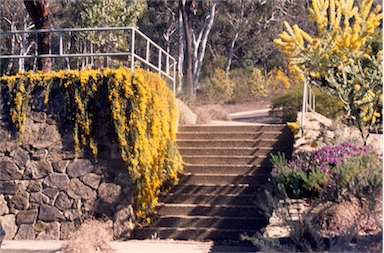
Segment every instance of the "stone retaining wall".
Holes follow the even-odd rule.
[[[13,131],[4,101],[0,101],[0,222],[6,232],[5,239],[67,239],[69,234],[85,219],[94,217],[103,219],[108,222],[116,238],[128,236],[134,227],[134,216],[132,208],[132,185],[127,169],[120,158],[118,150],[112,141],[111,134],[105,129],[99,140],[100,148],[100,154],[97,159],[85,152],[76,157],[73,151],[73,140],[72,129],[63,116],[64,102],[59,92],[52,91],[49,105],[44,105],[42,92],[34,94],[31,103],[31,110],[27,115],[25,126],[25,134],[22,145],[17,145],[17,132]]]

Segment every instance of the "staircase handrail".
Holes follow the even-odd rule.
[[[51,53],[38,55],[35,50],[35,54],[24,54],[20,55],[10,54],[3,54],[0,47],[0,60],[5,59],[22,59],[31,58],[35,59],[40,58],[60,58],[83,57],[96,57],[100,56],[105,57],[104,67],[107,67],[108,61],[107,62],[108,57],[119,56],[130,56],[130,64],[131,72],[133,72],[135,68],[135,59],[143,63],[147,66],[155,70],[159,75],[163,75],[172,82],[172,89],[175,94],[176,87],[176,60],[166,51],[138,29],[133,27],[96,27],[94,28],[74,28],[52,29],[21,30],[7,31],[0,31],[0,43],[3,39],[3,36],[7,35],[26,34],[34,34],[45,33],[58,34],[59,38],[58,53]],[[70,53],[65,53],[63,39],[63,34],[67,33],[76,32],[108,31],[109,31],[131,31],[130,42],[130,46],[128,51],[114,52],[107,52],[95,53],[91,52],[87,53],[82,52]],[[137,54],[137,50],[135,40],[139,37],[144,39],[146,45],[145,56],[143,57]],[[151,61],[150,52],[151,47],[158,49],[158,58],[157,62]],[[0,74],[2,74],[1,63],[0,65]],[[165,64],[162,63],[164,59]]]

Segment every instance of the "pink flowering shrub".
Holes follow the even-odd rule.
[[[272,180],[279,194],[286,194],[290,197],[295,198],[320,198],[335,201],[339,201],[346,198],[351,194],[359,198],[375,193],[382,188],[382,162],[375,154],[370,146],[358,147],[350,143],[343,143],[339,145],[328,146],[309,152],[303,152],[296,157],[289,161],[285,159],[284,154],[273,155],[271,160],[274,167],[271,174]]]

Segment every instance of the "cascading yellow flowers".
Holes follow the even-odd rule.
[[[99,118],[95,118],[95,114],[109,116],[113,124],[120,150],[122,159],[126,164],[133,183],[136,215],[142,221],[149,222],[157,203],[157,198],[161,189],[165,189],[178,180],[177,175],[182,169],[182,160],[176,146],[177,109],[173,93],[167,86],[166,82],[157,75],[138,68],[132,76],[129,68],[122,67],[117,69],[91,70],[80,71],[76,70],[41,73],[28,72],[20,73],[14,76],[3,76],[0,81],[6,84],[10,99],[8,102],[10,107],[12,121],[22,136],[30,92],[36,87],[44,87],[47,104],[49,96],[49,90],[53,81],[60,82],[62,91],[66,94],[67,108],[72,110],[71,115],[73,126],[73,139],[76,153],[88,146],[94,155],[97,156],[98,150],[96,131]],[[102,99],[110,108],[102,108],[101,113],[97,112],[96,99]],[[107,98],[103,97],[99,94],[100,90],[107,90]],[[105,121],[107,126],[110,119],[100,119]]]

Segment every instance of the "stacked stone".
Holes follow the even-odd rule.
[[[4,114],[0,118],[0,222],[6,233],[5,239],[68,239],[69,234],[86,218],[102,218],[108,222],[116,238],[128,237],[134,226],[134,215],[132,209],[132,191],[131,182],[126,167],[119,158],[119,154],[111,152],[112,148],[104,148],[109,151],[103,153],[100,160],[94,161],[94,157],[82,155],[82,158],[75,158],[73,152],[72,133],[54,120],[48,120],[46,112],[31,112],[25,124],[26,128],[23,144],[19,147],[13,132],[8,129]]]

